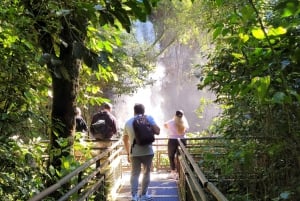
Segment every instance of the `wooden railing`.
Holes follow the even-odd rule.
[[[223,141],[224,139],[220,137],[202,137],[198,138],[186,138],[187,142],[186,146],[183,145],[179,139],[180,149],[180,155],[177,159],[177,163],[179,174],[179,183],[178,187],[181,201],[206,201],[210,200],[227,201],[227,199],[213,183],[204,175],[209,174],[213,171],[213,167],[205,169],[205,174],[203,172],[200,168],[198,161],[203,160],[203,155],[208,154],[214,154],[216,159],[221,156],[225,152],[224,147]],[[153,147],[155,151],[155,155],[153,161],[153,171],[163,171],[170,170],[167,147],[168,138],[156,138],[155,142],[153,143]],[[124,167],[123,165],[123,170],[128,170],[129,167]]]
[[[55,200],[63,201],[66,200],[89,200],[89,198],[102,198],[99,200],[111,200],[112,195],[117,191],[121,184],[123,172],[130,171],[130,165],[127,161],[127,157],[123,146],[122,139],[117,139],[113,141],[109,141],[109,146],[102,146],[103,142],[99,142],[93,141],[92,149],[96,153],[93,158],[88,160],[79,167],[64,177],[55,184],[46,189],[30,199],[29,201],[36,201],[43,200],[49,196],[51,196],[57,192],[61,192],[64,186],[73,182],[68,191],[63,193],[61,197]],[[199,160],[204,150],[214,152],[217,148],[219,154],[223,148],[219,143],[213,144],[218,138],[187,138],[187,147],[180,142],[180,157],[178,157],[177,165],[179,166],[179,185],[180,199],[183,201],[207,201],[212,196],[219,201],[227,201],[224,195],[206,178],[195,160]],[[167,138],[156,138],[153,147],[155,151],[155,155],[153,161],[153,171],[165,171],[170,170],[167,149]],[[88,140],[89,144],[92,141]]]
[[[117,140],[119,141],[112,142],[110,147],[102,148],[104,147],[92,147],[95,149],[100,151],[93,158],[89,160],[73,171],[58,181],[58,182],[31,198],[29,201],[35,201],[46,200],[50,195],[51,197],[55,196],[55,200],[61,201],[68,200],[87,200],[92,197],[102,200],[107,200],[110,194],[107,190],[107,185],[113,186],[117,186],[121,184],[120,180],[122,177],[122,167],[121,162],[122,154],[121,140]],[[61,193],[66,185],[69,186],[68,191]],[[62,194],[58,199],[57,194]],[[109,180],[110,184],[107,183]]]
[[[210,200],[227,201],[227,199],[219,190],[214,184],[207,179],[197,163],[196,164],[195,158],[193,154],[197,155],[201,154],[200,149],[204,150],[205,146],[209,145],[209,148],[213,150],[217,147],[211,146],[214,140],[215,142],[219,138],[187,138],[187,147],[178,139],[180,147],[179,149],[180,155],[177,160],[177,163],[179,167],[179,189],[181,201],[206,201]]]

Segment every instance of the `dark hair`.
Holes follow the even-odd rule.
[[[184,112],[181,110],[177,110],[179,111],[176,111],[175,115],[180,118],[183,116]]]
[[[136,103],[134,106],[134,113],[137,114],[144,114],[145,112],[145,108],[143,104]]]
[[[109,109],[108,110],[112,109],[112,104],[106,102],[106,103],[103,104],[103,108],[105,109]]]

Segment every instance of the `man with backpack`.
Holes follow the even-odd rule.
[[[157,125],[152,116],[145,115],[145,108],[143,104],[134,104],[134,117],[130,118],[125,124],[124,132],[123,137],[124,146],[128,156],[128,160],[131,164],[131,174],[130,178],[132,201],[148,201],[152,200],[151,196],[147,194],[149,183],[150,185],[150,174],[152,162],[154,156],[154,152],[152,147],[152,143],[154,140],[153,135],[156,134],[158,135],[160,133],[160,129]],[[139,178],[141,170],[143,164],[143,176],[140,196],[138,196],[138,192]]]
[[[116,119],[112,113],[111,114],[112,109],[112,105],[109,103],[104,103],[102,110],[93,115],[90,127],[90,131],[92,136],[96,139],[101,140],[107,140],[111,139],[113,135],[117,133],[117,128]]]

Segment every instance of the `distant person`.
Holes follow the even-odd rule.
[[[169,178],[176,179],[178,178],[178,175],[176,171],[175,155],[179,153],[178,150],[179,143],[178,142],[178,137],[185,146],[186,144],[185,134],[188,129],[189,129],[189,125],[187,120],[184,115],[184,113],[182,110],[178,110],[173,118],[164,123],[164,127],[167,128],[168,134],[168,154],[171,171],[169,177]]]
[[[117,134],[117,124],[115,116],[111,113],[112,111],[112,105],[109,103],[104,103],[100,111],[93,115],[90,128],[91,134],[95,139],[104,140],[108,140],[112,138],[113,136]]]
[[[87,125],[85,121],[82,116],[81,111],[82,110],[78,107],[77,106],[75,112],[75,116],[76,132],[78,132],[87,133],[88,129]]]
[[[154,152],[152,147],[152,143],[144,145],[140,145],[135,142],[135,134],[133,126],[134,119],[145,114],[145,108],[143,104],[134,104],[134,117],[130,118],[125,124],[124,132],[123,137],[124,146],[128,156],[128,160],[131,164],[131,177],[130,175],[131,193],[132,197],[131,201],[148,201],[153,200],[151,196],[147,194],[149,183],[150,185],[150,174]],[[145,115],[152,128],[154,133],[158,135],[160,133],[160,129],[157,125],[152,116]],[[143,176],[141,186],[141,190],[140,197],[138,194],[139,178],[141,170],[141,166],[143,166]]]

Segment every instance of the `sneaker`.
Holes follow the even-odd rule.
[[[175,173],[173,176],[174,181],[175,180],[178,180],[178,176],[179,178],[178,173]]]
[[[140,197],[140,201],[153,201],[153,199],[150,195],[144,194],[146,195],[141,195]]]
[[[132,196],[131,201],[139,201],[138,196],[136,195],[134,196]]]
[[[177,180],[178,178],[178,174],[175,172],[171,172],[168,176],[168,177],[166,178],[171,179]]]
[[[173,179],[173,174],[171,173],[169,173],[167,177],[167,179]]]

